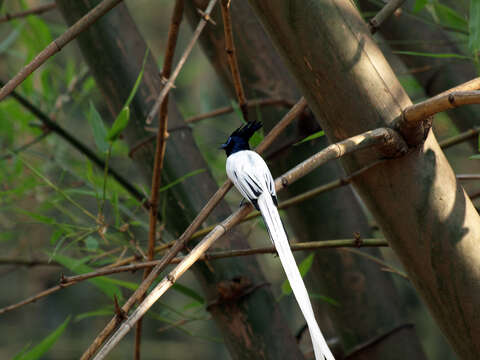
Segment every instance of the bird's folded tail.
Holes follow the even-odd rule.
[[[269,193],[265,192],[258,197],[258,205],[271,239],[278,253],[281,262],[288,279],[293,292],[306,321],[308,326],[312,342],[316,360],[335,360],[322,334],[315,318],[309,296],[298,268],[288,242],[287,237],[277,209]]]

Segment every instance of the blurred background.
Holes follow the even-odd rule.
[[[109,181],[104,214],[113,225],[103,237],[65,196],[72,198],[83,208],[94,214],[98,211],[104,180],[103,172],[54,133],[46,134],[39,120],[10,97],[0,103],[0,308],[13,304],[58,284],[62,274],[71,275],[92,261],[104,265],[121,256],[123,251],[145,250],[148,231],[148,216],[138,202],[113,181]],[[8,359],[29,350],[57,331],[60,337],[42,359],[67,359],[79,357],[113,314],[112,292],[125,300],[140,281],[144,271],[114,275],[100,283],[84,282],[54,293],[33,303],[0,315],[0,359]],[[142,354],[143,359],[230,359],[221,335],[206,308],[206,300],[195,277],[187,272],[181,279],[178,286],[170,291],[154,306],[144,322]],[[71,42],[17,88],[18,92],[99,154],[92,130],[92,105],[105,120],[108,111],[76,43]],[[6,82],[49,43],[68,28],[56,9],[44,13],[0,23],[0,80]],[[201,48],[197,44],[179,76],[172,93],[184,119],[231,104],[230,98]],[[407,311],[409,322],[414,323],[428,359],[449,360],[456,358],[408,280],[394,274],[393,278]],[[124,0],[161,69],[170,18],[174,2],[170,0]],[[242,121],[236,112],[200,121],[192,126],[195,140],[219,185],[226,179],[224,169],[225,155],[216,149]],[[292,331],[297,332],[303,324],[293,298],[282,290],[284,276],[277,259],[271,255],[256,255]],[[121,140],[114,142],[110,164],[148,195],[150,184],[144,182],[138,170],[128,156],[129,147]],[[423,88],[391,50],[392,42],[377,34],[378,41],[413,101],[418,102],[426,97]],[[448,150],[446,154],[457,173],[471,173],[476,160],[471,160],[472,147],[465,143]],[[242,225],[253,247],[270,245],[262,222],[257,219]],[[0,0],[0,14],[14,13],[51,2],[35,0]],[[438,138],[443,139],[459,134],[446,114],[439,114],[434,130]],[[132,359],[134,333],[130,332],[111,355],[112,359]],[[185,20],[182,24],[176,55],[176,61],[192,35],[191,27]],[[401,271],[401,265],[389,248],[381,250],[387,263]],[[241,197],[232,191],[227,198],[233,210],[237,207]],[[468,3],[459,2],[457,12],[465,19],[468,15]],[[452,36],[451,41],[465,48],[466,39],[459,33]],[[465,187],[470,194],[479,189],[474,182],[467,182]],[[469,60],[446,57],[444,63]],[[164,241],[174,240],[172,236],[165,232]],[[336,303],[341,303],[341,299],[326,299]],[[307,254],[301,254],[298,259],[305,259]],[[377,228],[375,237],[382,237]]]

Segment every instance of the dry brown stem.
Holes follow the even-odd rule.
[[[233,36],[230,8],[230,0],[221,0],[221,10],[224,27],[225,42],[227,58],[238,103],[245,121],[248,121],[248,110],[247,101],[241,79],[236,53]]]
[[[271,106],[278,105],[290,108],[294,105],[294,102],[285,99],[279,98],[268,98],[266,99],[260,99],[248,100],[246,104],[247,107],[267,106]],[[211,118],[225,114],[230,113],[234,111],[234,106],[227,106],[225,107],[219,108],[207,113],[196,115],[186,119],[185,122],[192,123],[209,118]]]
[[[51,10],[55,8],[57,3],[54,2],[45,4],[19,12],[10,14],[11,13],[6,13],[2,16],[0,18],[0,23],[8,22],[9,21],[13,19],[16,19],[25,17],[31,15],[39,15],[43,13]]]
[[[161,104],[159,118],[159,126],[156,138],[156,146],[153,169],[149,215],[149,228],[147,257],[150,261],[154,259],[156,237],[157,233],[156,229],[158,210],[159,187],[160,187],[166,146],[168,119],[168,93]],[[162,72],[162,76],[166,78],[170,77],[179,30],[183,15],[184,7],[184,0],[176,0],[169,29],[167,41],[167,47]],[[140,358],[141,331],[142,325],[141,319],[137,324],[135,342],[134,359],[139,360]],[[144,273],[143,280],[148,276],[151,269],[147,268]]]
[[[371,33],[374,34],[380,27],[382,23],[394,13],[397,9],[401,7],[405,0],[389,0],[386,4],[369,22],[369,28]]]
[[[160,93],[157,98],[146,120],[146,124],[149,125],[151,124],[167,94],[174,85],[174,82],[181,70],[191,52],[203,29],[206,25],[210,18],[211,12],[217,1],[218,0],[210,0],[209,4],[208,4],[206,9],[202,13],[202,17],[198,24],[196,29],[193,34],[191,39],[175,68],[173,72],[166,82]]]
[[[170,262],[178,252],[182,250],[191,237],[226,194],[232,186],[231,181],[227,180],[209,200],[173,246],[154,268],[148,276],[140,285],[134,293],[121,308],[126,314],[138,299],[142,297],[158,275]],[[257,147],[257,152],[261,153],[273,142],[280,132],[284,129],[299,115],[303,112],[307,104],[302,97],[298,102],[277,124],[265,137],[261,144]],[[120,318],[114,317],[94,340],[82,356],[82,360],[90,359],[95,353],[108,336],[112,333],[121,320]]]
[[[192,250],[151,292],[114,334],[99,351],[95,358],[97,360],[103,359],[129,331],[134,325],[148,310],[175,282],[182,275],[202,256],[211,245],[227,231],[240,222],[252,209],[251,204],[245,204],[238,210],[216,227],[200,242]],[[315,168],[328,161],[367,147],[380,146],[380,151],[382,155],[386,153],[393,154],[402,154],[407,147],[398,135],[392,129],[378,128],[361,134],[331,145],[293,168],[275,181],[277,192],[307,174]]]

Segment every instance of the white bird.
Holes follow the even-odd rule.
[[[255,152],[250,150],[249,140],[255,132],[263,125],[259,122],[248,122],[248,123],[234,131],[222,147],[227,153],[226,169],[227,175],[239,191],[256,209],[260,211],[263,218],[271,240],[275,247],[298,304],[308,325],[316,360],[335,360],[322,334],[315,318],[309,296],[289,245],[287,236],[277,209],[277,200],[274,181],[267,165],[261,156]]]

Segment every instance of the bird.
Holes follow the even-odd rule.
[[[249,141],[253,134],[262,127],[262,123],[257,121],[250,121],[233,131],[225,143],[220,146],[226,153],[227,157],[226,164],[226,172],[228,177],[244,198],[248,201],[261,213],[270,238],[277,251],[280,260],[297,302],[307,323],[311,337],[316,360],[335,360],[322,334],[315,317],[308,293],[290,247],[286,232],[277,209],[278,203],[273,177],[264,159],[254,151],[250,150]]]

